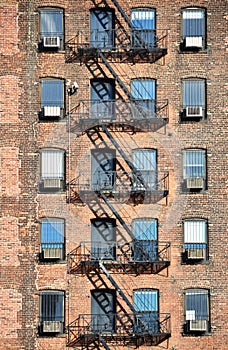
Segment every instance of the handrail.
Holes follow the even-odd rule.
[[[91,30],[84,28],[80,28],[77,32],[75,36],[66,42],[66,47],[71,50],[90,49],[103,49],[101,48],[112,50],[125,50],[144,49],[150,51],[157,49],[167,49],[167,45],[168,29],[153,29],[121,28],[106,30]]]

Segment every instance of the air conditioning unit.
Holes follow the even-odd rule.
[[[190,259],[205,259],[205,249],[203,248],[188,248],[187,251],[187,258]]]
[[[43,184],[44,188],[61,188],[61,179],[55,178],[46,178],[43,180]]]
[[[43,40],[43,46],[46,47],[55,48],[59,48],[60,46],[60,37],[57,37],[52,36],[48,37],[44,37]]]
[[[206,320],[190,320],[189,323],[189,331],[194,331],[203,332],[207,331],[208,325],[208,321]]]
[[[186,117],[203,117],[203,110],[202,106],[187,106],[186,109]]]
[[[61,107],[59,106],[44,106],[43,109],[44,113],[44,117],[60,117],[61,115]]]
[[[44,333],[58,333],[62,332],[62,323],[59,321],[43,321],[42,325],[42,329]]]
[[[200,177],[195,177],[197,178],[187,178],[187,188],[190,189],[203,189],[204,185],[204,179]]]
[[[62,257],[62,249],[60,248],[43,248],[43,258],[46,259],[61,259]]]
[[[202,48],[203,46],[203,37],[199,36],[189,36],[191,37],[186,37],[185,40],[185,47],[189,47]]]

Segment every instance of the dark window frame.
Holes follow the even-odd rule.
[[[40,104],[39,121],[54,121],[65,118],[66,102],[66,88],[65,79],[60,77],[44,77],[40,79]],[[59,86],[59,91],[57,96],[51,92],[56,91],[57,86]],[[44,94],[48,95],[45,100]],[[53,90],[51,88],[53,85]],[[49,91],[49,96],[48,94]]]
[[[186,335],[199,336],[209,333],[211,328],[210,301],[210,289],[204,288],[190,287],[192,288],[186,288],[184,292],[184,331],[183,335],[188,334]],[[206,297],[205,301],[199,296],[201,295]],[[189,298],[189,300],[186,300],[189,292],[189,296],[194,296]],[[193,320],[193,325],[190,324]],[[188,303],[191,306],[187,306]],[[196,308],[198,304],[198,309]],[[197,323],[198,320],[198,325]]]
[[[47,148],[44,148],[40,149],[40,182],[39,189],[41,193],[53,193],[65,191],[66,175],[66,152],[64,149],[58,148],[51,147]],[[60,170],[58,169],[54,169],[53,176],[50,176],[49,171],[46,173],[43,172],[42,157],[44,153],[55,153],[61,155],[62,168]],[[47,179],[46,183],[45,184],[45,179]],[[53,178],[53,184],[51,181]]]
[[[182,8],[181,11],[181,34],[182,40],[180,45],[180,49],[182,53],[187,52],[193,53],[196,52],[205,52],[207,47],[207,10],[205,7],[195,6],[187,6],[189,7]],[[202,28],[202,35],[188,35],[184,34],[184,19],[183,17],[184,13],[190,12],[191,11],[201,12],[204,14],[203,18],[204,24]],[[187,46],[189,45],[186,41],[186,37],[198,37],[196,36],[202,37],[202,47],[198,44],[200,43],[196,41],[195,46]],[[194,45],[194,40],[193,43]]]
[[[181,80],[182,102],[182,107],[180,113],[180,122],[193,122],[205,121],[207,118],[207,82],[206,78],[198,77],[186,77]],[[197,98],[200,101],[197,104]],[[198,89],[198,94],[195,93]],[[190,86],[192,81],[192,87]],[[195,89],[193,88],[195,84]]]
[[[44,336],[57,336],[64,333],[65,317],[65,291],[59,290],[54,290],[48,289],[46,290],[41,290],[39,293],[39,335]],[[47,327],[45,330],[45,322]],[[55,329],[57,325],[58,329]]]
[[[195,148],[186,148],[182,150],[182,175],[183,179],[182,186],[182,191],[191,193],[192,192],[204,192],[207,188],[207,180],[208,176],[207,171],[207,149],[193,147]],[[191,152],[195,152],[195,153],[199,152],[203,153],[204,157],[203,158],[204,162],[203,165],[205,166],[198,165],[203,169],[203,173],[202,176],[197,176],[196,177],[197,173],[196,171],[193,175],[195,176],[189,176],[189,177],[185,175],[185,155]],[[190,179],[189,184],[188,183],[188,179]],[[197,164],[195,164],[196,168]],[[193,167],[192,172],[194,169]],[[190,169],[190,164],[189,167]]]
[[[38,48],[39,46],[39,51],[44,52],[53,52],[57,51],[64,50],[65,44],[65,13],[64,9],[60,7],[50,6],[46,6],[44,7],[39,7],[38,11],[39,15],[39,43]],[[61,13],[62,25],[62,30],[56,31],[52,31],[48,32],[42,30],[42,14],[49,13],[56,13]],[[47,37],[59,37],[60,43],[59,42],[59,47],[52,47],[44,46],[44,42],[43,38],[46,36]]]
[[[65,258],[65,220],[64,218],[56,217],[43,217],[39,219],[40,225],[40,261],[43,262],[54,262],[58,261],[66,259]],[[49,240],[44,241],[43,236],[48,235],[48,232],[44,233],[42,225],[47,223],[54,224],[60,224],[61,229],[60,233],[62,237],[61,241],[56,241],[55,236],[53,241]],[[46,254],[44,253],[44,249],[47,249]],[[52,233],[53,237],[56,233]],[[52,250],[53,248],[54,252],[50,250]]]
[[[208,252],[209,252],[209,248],[208,227],[208,219],[200,217],[187,217],[182,219],[182,227],[183,243],[183,247],[182,262],[186,264],[199,264],[207,262],[209,257]],[[204,226],[205,232],[205,242],[192,242],[190,243],[185,241],[185,222],[204,223],[205,227]],[[202,253],[202,260],[200,257]],[[195,249],[198,251],[194,252],[194,250]]]

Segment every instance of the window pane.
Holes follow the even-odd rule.
[[[42,294],[41,295],[41,321],[63,321],[63,292],[54,293],[50,292],[46,292]]]
[[[184,107],[191,106],[200,106],[204,107],[205,105],[205,82],[202,80],[187,80],[183,82],[183,103]]]
[[[140,290],[138,291],[134,291],[134,306],[136,311],[158,311],[158,291],[156,290]]]
[[[184,153],[184,178],[196,178],[198,177],[205,178],[205,151],[187,151],[185,152]]]
[[[139,177],[135,176],[135,178],[134,187],[138,187],[155,188],[156,186],[157,173],[156,154],[156,150],[148,149],[135,149],[137,150],[133,150],[133,163],[136,169],[139,170]]]
[[[133,81],[132,79],[131,85],[132,97],[135,99],[140,99],[144,100],[149,99],[149,100],[153,99],[154,101],[155,97],[155,80],[153,79],[134,79]]]
[[[58,106],[63,107],[63,95],[64,87],[63,80],[51,79],[52,80],[44,79],[46,80],[42,80],[41,86],[42,90],[42,95],[41,100],[42,98],[41,105],[42,107],[47,106]]]
[[[64,221],[60,219],[46,219],[41,221],[41,238],[42,248],[63,248],[64,236]]]
[[[42,151],[41,158],[41,160],[42,178],[58,178],[63,179],[64,177],[64,152],[60,151]]]
[[[151,10],[149,9],[147,10],[139,9],[137,10],[133,10],[131,14],[132,24],[134,28],[141,29],[155,29],[155,10]]]
[[[62,38],[63,36],[63,14],[61,10],[42,10],[41,13],[41,37],[48,36],[57,36]]]
[[[90,34],[91,46],[94,47],[98,47],[102,48],[113,47],[114,43],[113,18],[113,13],[112,11],[102,10],[93,10],[90,14]]]
[[[183,11],[183,35],[184,37],[189,36],[205,36],[205,15],[204,10],[185,10],[187,11]]]
[[[209,316],[208,309],[208,291],[198,289],[196,290],[192,289],[194,290],[190,290],[186,291],[186,321],[187,319],[196,320],[208,320],[208,314]]]
[[[153,219],[148,219],[142,220],[138,219],[140,220],[134,220],[133,223],[133,227],[134,237],[138,240],[157,240],[157,220]]]
[[[184,224],[184,239],[185,243],[205,243],[207,242],[206,233],[206,222],[204,221],[185,221]]]

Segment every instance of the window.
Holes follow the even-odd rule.
[[[182,16],[183,44],[183,48],[186,50],[198,49],[196,50],[203,49],[205,46],[205,11],[204,9],[196,8],[190,8],[188,9],[184,9],[182,12]]]
[[[91,117],[96,119],[103,120],[108,119],[108,120],[116,118],[115,117],[115,88],[114,81],[110,80],[110,81],[99,79],[101,80],[92,80],[91,83]]]
[[[113,48],[114,44],[114,13],[112,10],[98,9],[92,9],[90,13],[90,43],[91,47],[99,48],[102,49]]]
[[[45,50],[52,50],[63,49],[64,47],[64,40],[63,17],[63,10],[55,8],[43,8],[45,9],[40,9],[40,37],[41,41],[40,45],[40,49]]]
[[[205,220],[199,219],[193,219],[191,220],[184,220],[184,245],[185,255],[188,262],[195,262],[205,260],[207,255],[207,223]]]
[[[135,333],[159,333],[159,294],[158,290],[152,289],[140,289],[134,291],[133,297],[135,313],[135,322],[134,329]]]
[[[63,333],[64,319],[64,292],[60,291],[52,291],[49,290],[40,292],[40,333],[44,335],[52,333],[53,334]]]
[[[41,151],[41,178],[40,189],[41,191],[54,192],[59,191],[64,189],[65,171],[65,161],[64,156],[65,154],[63,150],[51,149],[46,149]]]
[[[156,261],[158,258],[158,252],[157,229],[157,219],[135,219],[133,222],[133,232],[135,240],[134,245],[133,255],[135,261]]]
[[[206,171],[206,163],[205,150],[198,150],[190,149],[185,151],[184,152],[184,168],[183,170],[184,184],[188,190],[200,190],[205,189]]]
[[[202,289],[187,289],[185,295],[185,316],[186,328],[186,332],[205,332],[209,330],[209,291]]]
[[[46,119],[50,119],[63,117],[64,113],[64,80],[58,79],[43,79],[41,82],[41,112],[40,117]]]
[[[110,333],[115,332],[116,327],[115,323],[116,303],[116,294],[114,290],[104,289],[95,290],[91,291],[91,325],[93,333]]]
[[[201,118],[205,116],[205,99],[206,101],[205,92],[205,80],[201,79],[185,79],[187,80],[183,80],[183,109],[184,113],[183,114],[184,117],[189,119],[189,118],[193,119],[194,118]]]
[[[136,9],[132,10],[131,14],[131,18],[132,26],[134,29],[132,31],[132,47],[135,48],[139,47],[140,48],[150,48],[155,46],[156,37],[155,24],[156,15],[155,11],[156,10],[143,8],[144,9]]]
[[[131,87],[132,97],[136,108],[135,111],[135,115],[136,119],[145,118],[156,117],[155,112],[156,87],[156,81],[153,79],[135,79],[131,81]]]
[[[91,151],[91,158],[92,180],[92,188],[94,191],[99,190],[111,190],[115,188],[116,166],[116,151],[112,149],[105,148],[103,149],[95,149]]]
[[[41,220],[41,259],[48,260],[54,260],[63,259],[64,257],[64,221],[63,219],[51,218],[46,218]]]
[[[133,164],[135,168],[135,170],[133,176],[134,179],[133,186],[134,189],[147,189],[151,190],[157,188],[157,154],[156,150],[150,149],[135,149],[137,150],[133,150]]]
[[[113,219],[92,219],[91,222],[91,259],[111,260],[115,260],[116,256],[116,221]]]

